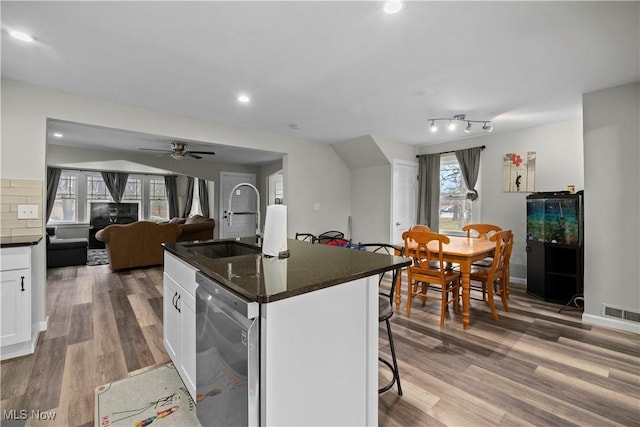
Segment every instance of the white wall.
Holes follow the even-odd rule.
[[[347,219],[350,214],[350,171],[330,146],[311,143],[302,139],[272,134],[123,105],[38,87],[3,79],[1,85],[2,118],[0,172],[2,178],[46,179],[46,124],[48,118],[71,121],[132,131],[202,141],[224,141],[227,145],[286,153],[283,162],[287,195],[289,236],[294,235],[296,230],[317,229],[346,229]],[[33,311],[35,321],[45,321],[45,257],[44,242],[34,247],[34,302]],[[320,203],[320,210],[313,210],[314,201]]]
[[[640,157],[640,83],[636,83],[585,94],[583,98],[585,168],[585,308],[583,319],[590,322],[611,326],[640,333],[640,325],[608,319],[602,316],[602,303],[640,313],[640,175],[639,171]]]
[[[356,243],[390,243],[389,233],[391,220],[391,165],[383,165],[355,169],[351,171],[352,215],[352,241]]]
[[[583,189],[584,179],[582,137],[582,120],[575,120],[526,129],[502,134],[490,134],[449,143],[419,147],[419,154],[440,152],[485,145],[481,160],[479,198],[482,222],[498,224],[503,228],[514,230],[515,242],[511,262],[511,273],[515,278],[526,279],[526,254],[525,250],[526,224],[526,193],[503,193],[502,188],[502,163],[504,154],[516,152],[517,153],[536,152],[536,172],[535,191],[566,190],[567,184],[574,184],[577,190]]]

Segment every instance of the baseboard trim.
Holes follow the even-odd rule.
[[[639,334],[640,334],[640,325],[633,323],[628,322],[615,319],[605,318],[605,317],[588,314],[582,314],[582,320],[586,323],[597,325]]]

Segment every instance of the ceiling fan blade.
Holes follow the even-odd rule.
[[[146,151],[153,151],[165,153],[172,153],[172,151],[157,149],[151,149],[143,148],[139,148],[139,150]]]
[[[185,151],[184,156],[188,156],[193,158],[196,159],[202,159],[202,157],[197,155],[193,154],[193,152],[186,152]]]
[[[189,153],[198,154],[215,155],[215,153],[214,152],[198,151],[188,151]]]

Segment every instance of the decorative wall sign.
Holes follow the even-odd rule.
[[[526,156],[519,153],[509,153],[504,155],[503,162],[503,192],[534,192],[535,172],[535,164],[536,152],[527,152]]]

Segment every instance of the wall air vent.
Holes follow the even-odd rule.
[[[607,317],[619,319],[633,322],[640,323],[640,313],[629,310],[623,308],[602,304],[603,311],[603,315]]]

